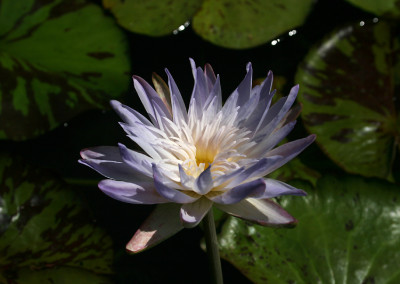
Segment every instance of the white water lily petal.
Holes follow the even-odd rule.
[[[219,111],[222,107],[222,93],[221,89],[220,78],[218,74],[215,81],[215,82],[212,89],[211,89],[210,93],[210,97],[212,97],[216,99],[216,102],[217,108]]]
[[[244,167],[241,167],[234,170],[229,172],[230,173],[225,173],[219,176],[214,179],[214,189],[217,190],[215,189],[225,188],[226,185],[230,182],[242,172],[244,171]]]
[[[162,116],[165,116],[171,119],[171,116],[169,112],[167,107],[157,93],[145,80],[138,76],[133,76],[134,86],[138,94],[140,99],[146,110],[152,122],[157,126],[159,126],[156,116],[156,112],[161,112]],[[156,110],[155,105],[159,106],[159,110]]]
[[[197,226],[199,223],[201,221],[211,208],[213,203],[209,199],[202,197],[204,198],[201,198],[195,202],[191,203],[183,204],[180,211],[180,216],[183,226],[187,228],[191,228]]]
[[[162,197],[156,190],[154,184],[151,180],[145,181],[136,181],[136,183],[120,181],[117,181],[108,179],[100,181],[98,185],[101,190],[107,195],[117,200],[122,201],[127,203],[138,204],[150,204],[167,203],[171,201]]]
[[[179,167],[180,179],[181,183],[184,188],[184,189],[188,190],[192,190],[194,188],[195,178],[192,176],[186,174],[186,173],[180,164],[178,165]]]
[[[187,122],[188,118],[186,108],[180,92],[172,76],[168,70],[169,69],[165,69],[165,71],[168,77],[168,84],[170,89],[171,95],[172,110],[173,116],[173,120],[175,124],[181,127],[182,126],[182,122]]]
[[[124,145],[120,143],[119,142],[119,146],[120,156],[121,156],[123,161],[137,172],[149,177],[153,176],[152,164],[154,161],[153,159],[143,154],[133,151],[129,149]]]
[[[118,147],[110,146],[100,146],[87,149],[85,149],[80,152],[82,159],[79,160],[79,163],[86,165],[108,178],[113,179],[127,181],[135,181],[135,172],[132,167],[124,163],[120,155]]]
[[[271,101],[273,94],[273,93],[268,94],[264,96],[263,97],[261,91],[260,93],[260,97],[257,105],[253,111],[240,125],[242,127],[244,127],[253,132],[260,127],[260,122],[264,120],[265,116],[268,114]]]
[[[253,136],[256,141],[258,137],[267,134],[273,133],[277,126],[282,120],[293,104],[296,98],[298,92],[299,86],[297,85],[291,89],[290,94],[286,97],[282,98],[270,108],[266,116],[260,122],[255,131]]]
[[[143,124],[148,126],[152,126],[151,122],[141,114],[127,106],[122,104],[119,102],[115,100],[111,100],[110,103],[111,106],[124,121],[127,125],[132,125],[137,122],[141,122]]]
[[[196,197],[193,197],[186,194],[176,189],[172,188],[171,188],[164,183],[168,180],[165,179],[155,164],[153,164],[153,174],[155,187],[158,193],[165,198],[173,202],[178,203],[191,203],[197,200],[200,196]]]
[[[141,148],[152,158],[156,161],[159,161],[163,159],[161,157],[155,149],[155,145],[154,144],[146,143],[142,138],[135,135],[129,135],[127,136],[131,139]]]
[[[192,70],[194,79],[194,86],[191,98],[196,100],[197,104],[195,105],[198,111],[198,113],[201,113],[201,111],[207,99],[209,94],[207,89],[205,77],[203,71],[200,67],[196,67],[196,66],[193,60],[191,59],[190,61],[192,66]]]
[[[262,199],[271,198],[284,195],[287,195],[304,196],[308,194],[304,191],[296,188],[290,185],[280,181],[272,179],[266,178],[265,180],[264,178],[265,187],[266,187],[264,191],[257,194],[253,194],[252,196],[253,198]]]
[[[192,94],[187,111],[184,101],[177,85],[169,71],[165,70],[168,77],[168,91],[166,84],[159,78],[155,79],[156,88],[160,91],[161,97],[144,79],[133,75],[135,89],[148,114],[149,120],[134,110],[116,101],[112,101],[111,105],[124,121],[121,126],[128,135],[146,154],[133,151],[120,143],[118,147],[99,147],[82,151],[80,163],[87,165],[110,179],[100,182],[99,187],[113,198],[130,203],[156,203],[171,202],[174,206],[172,212],[157,210],[138,231],[127,246],[128,250],[136,252],[155,244],[180,230],[183,226],[192,227],[197,225],[214,204],[230,214],[267,226],[287,226],[295,224],[296,220],[275,203],[267,199],[282,195],[304,195],[305,192],[284,183],[263,177],[292,159],[314,141],[314,135],[275,147],[293,128],[301,107],[291,109],[298,91],[298,86],[293,87],[288,96],[282,98],[272,105],[272,100],[275,90],[271,90],[273,75],[271,71],[261,85],[252,87],[253,70],[250,62],[246,67],[246,76],[222,106],[221,81],[209,64],[205,64],[204,71],[190,59],[194,82]],[[162,98],[169,93],[171,100]]]
[[[272,157],[277,155],[281,155],[283,158],[271,168],[267,171],[262,174],[266,175],[270,173],[274,170],[280,167],[288,162],[299,154],[307,147],[312,143],[313,143],[316,138],[316,135],[312,134],[305,138],[299,139],[282,145],[270,151],[265,155],[268,157]]]
[[[250,167],[240,173],[234,178],[232,180],[226,187],[229,188],[233,188],[247,180],[253,179],[257,179],[263,176],[264,176],[264,172],[268,171],[273,168],[274,168],[277,163],[282,160],[282,156],[271,156],[273,157],[264,158],[260,160],[256,163]]]
[[[245,77],[234,92],[234,93],[238,93],[238,95],[237,106],[238,106],[242,107],[250,98],[250,96],[252,84],[253,71],[251,63],[248,63],[246,67],[247,72]]]
[[[279,227],[291,227],[297,224],[297,220],[294,218],[281,207],[274,202],[268,199],[257,199],[249,198],[238,203],[230,205],[215,204],[216,207],[225,212],[234,216],[259,224],[264,226]]]
[[[280,142],[291,132],[294,127],[296,123],[296,121],[292,121],[276,131],[274,133],[270,134],[266,134],[265,136],[257,138],[260,140],[253,141],[257,144],[253,147],[247,151],[246,152],[247,156],[254,157],[254,158],[259,157],[263,157],[274,147]]]
[[[195,181],[193,189],[195,192],[201,195],[204,195],[208,193],[213,187],[213,180],[211,174],[211,166],[210,166],[200,174]]]
[[[262,196],[266,189],[266,185],[263,179],[257,179],[257,180],[250,182],[242,184],[216,196],[210,198],[213,202],[221,204],[233,204],[237,203],[241,201],[249,196]]]
[[[216,77],[211,65],[207,63],[205,66],[204,71],[205,78],[206,80],[206,85],[209,93],[210,92],[211,92],[215,86],[216,80],[217,82],[217,77]]]
[[[238,115],[238,125],[241,125],[242,123],[247,121],[251,114],[252,115],[253,114],[256,108],[259,104],[260,98],[259,94],[255,94],[250,97],[250,98],[244,105],[239,108]]]

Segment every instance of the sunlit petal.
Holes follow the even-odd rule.
[[[213,203],[209,200],[208,199],[203,197],[196,201],[196,202],[184,204],[181,209],[180,214],[181,220],[184,227],[190,228],[195,226],[199,224],[199,223],[207,213],[210,209]]]
[[[127,251],[133,253],[137,253],[156,245],[161,242],[179,232],[183,227],[179,217],[179,214],[181,205],[172,203],[168,204],[162,204],[157,206],[151,214],[140,227],[126,246]]]
[[[255,199],[249,198],[238,203],[231,205],[215,204],[216,207],[234,216],[259,224],[264,226],[279,227],[291,227],[297,224],[297,220],[294,218],[281,207],[273,201],[266,199]]]

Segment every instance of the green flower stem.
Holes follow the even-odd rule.
[[[217,238],[213,213],[212,207],[203,220],[207,252],[210,269],[212,274],[213,284],[223,284],[223,278],[222,274],[221,263]]]

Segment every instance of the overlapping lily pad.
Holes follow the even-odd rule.
[[[398,111],[395,107],[395,101],[400,99],[398,89],[399,59],[396,55],[399,47],[398,41],[389,25],[382,22],[373,25],[371,21],[362,26],[358,24],[345,27],[335,31],[325,39],[322,43],[311,50],[296,75],[296,81],[301,85],[299,99],[303,104],[302,117],[309,132],[318,134],[317,142],[330,158],[347,171],[367,176],[375,176],[385,178],[390,178],[393,160],[395,155],[396,142],[400,141],[400,122]]]
[[[286,197],[281,200],[281,205],[300,221],[295,229],[274,229],[248,224],[241,220],[232,217],[225,223],[219,238],[222,256],[233,264],[255,283],[352,283],[400,283],[400,272],[398,268],[400,261],[400,201],[398,187],[385,181],[351,176],[341,177],[325,176],[318,181],[316,190],[311,189],[306,183],[294,183],[295,186],[306,189],[310,195],[303,197]]]
[[[20,140],[35,136],[53,128],[87,109],[104,106],[110,98],[118,96],[127,89],[129,82],[129,60],[127,54],[127,44],[123,33],[111,18],[105,16],[101,8],[86,1],[78,0],[69,1],[65,0],[27,0],[21,1],[3,0],[0,5],[0,139],[11,139]]]
[[[132,32],[154,36],[160,36],[170,34],[187,21],[190,20],[193,15],[200,7],[202,0],[193,0],[189,1],[183,0],[166,1],[162,0],[149,0],[145,1],[129,0],[103,0],[103,6],[108,9],[113,13],[120,25]]]
[[[220,1],[204,0],[201,9],[193,18],[193,28],[203,38],[217,45],[225,47],[238,49],[253,47],[265,43],[281,34],[302,24],[309,12],[314,1],[310,0],[301,1],[291,0],[234,1],[226,0]]]
[[[393,18],[391,17],[396,17],[396,18],[400,17],[400,1],[398,0],[347,0],[347,2],[349,2],[358,7],[367,11],[375,14],[379,16],[383,16]]]
[[[219,1],[205,0],[195,0],[191,1],[179,0],[170,1],[158,0],[145,1],[125,0],[103,0],[103,6],[112,12],[121,26],[133,32],[153,36],[158,36],[170,34],[186,23],[192,20],[194,30],[203,38],[219,46],[240,49],[252,47],[265,43],[281,34],[302,24],[310,11],[313,1],[309,0],[300,1],[292,0],[232,1],[228,0]]]
[[[112,255],[112,245],[111,240],[102,229],[96,227],[92,218],[82,201],[74,190],[52,176],[40,170],[24,165],[22,160],[2,155],[0,159],[0,270],[1,274],[13,276],[17,275],[21,276],[22,269],[28,269],[39,270],[54,267],[62,267],[66,266],[76,268],[76,273],[111,273]],[[60,272],[48,272],[43,275],[59,275]],[[23,275],[31,277],[27,271]],[[87,272],[78,272],[83,270]]]

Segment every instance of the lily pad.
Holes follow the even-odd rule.
[[[377,24],[350,25],[335,31],[326,38],[322,43],[311,50],[300,67],[296,76],[296,80],[300,85],[299,99],[303,104],[302,118],[309,132],[317,134],[317,143],[330,158],[346,171],[363,175],[390,178],[396,145],[400,140],[400,119],[395,106],[395,101],[400,99],[398,91],[399,57],[395,57],[399,47],[398,42],[388,24],[381,22]]]
[[[91,108],[104,107],[109,100],[122,94],[129,87],[129,59],[127,55],[128,46],[125,36],[111,18],[105,16],[101,8],[88,2],[80,0],[57,0],[53,1],[41,0],[26,0],[22,1],[3,0],[0,4],[0,139],[20,140],[30,138],[52,129],[83,111]]]
[[[250,1],[236,1],[224,0],[220,1],[204,0],[201,8],[196,14],[193,19],[193,28],[201,37],[217,45],[229,48],[240,49],[258,46],[271,40],[283,33],[301,25],[304,21],[310,10],[314,1],[310,0],[299,1],[293,0],[272,0]]]
[[[305,197],[286,197],[281,199],[281,205],[300,221],[295,229],[273,229],[249,224],[236,218],[230,217],[223,227],[219,239],[222,257],[232,263],[255,283],[352,283],[400,283],[400,271],[398,267],[400,260],[400,199],[398,186],[382,180],[350,176],[342,177],[325,176],[320,179],[315,190],[302,181],[292,185],[305,189],[309,195]]]
[[[69,266],[97,273],[111,273],[111,267],[113,255],[111,240],[103,230],[95,226],[94,221],[81,199],[73,189],[51,175],[39,169],[27,166],[20,159],[2,155],[0,159],[0,270],[13,271],[23,268],[41,269],[50,267]]]
[[[202,0],[193,0],[189,1],[183,0],[166,1],[162,0],[148,0],[144,1],[130,0],[103,0],[103,5],[106,9],[110,9],[120,25],[130,31],[151,36],[160,36],[170,34],[188,21],[200,7]]]
[[[379,16],[383,16],[391,18],[393,17],[397,18],[400,17],[400,1],[398,0],[378,0],[380,1],[374,0],[348,0],[346,1],[366,11],[374,14]]]

